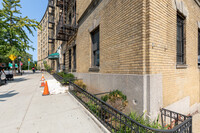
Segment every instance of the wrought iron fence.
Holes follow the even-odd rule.
[[[59,75],[55,73],[52,74],[55,79],[60,82],[62,82],[63,79],[64,78]]]
[[[77,85],[70,81],[69,82],[69,89],[70,93],[82,103],[109,131],[116,133],[192,133],[192,118],[191,116],[187,116],[163,108],[160,110],[161,114],[161,118],[162,128],[164,129],[157,129],[146,126],[130,118],[130,117],[116,109],[111,106],[94,95],[88,92]],[[55,73],[53,75],[59,82],[63,79],[62,77]]]
[[[164,129],[156,129],[143,125],[140,123],[132,119],[128,116],[116,109],[111,106],[105,102],[81,88],[72,82],[69,82],[69,87],[70,93],[76,97],[92,114],[109,130],[112,132],[119,133],[192,133],[192,117],[183,115],[166,109],[161,109],[161,114],[162,128]],[[170,129],[165,129],[168,128]]]

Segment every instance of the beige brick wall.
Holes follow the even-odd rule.
[[[77,18],[79,19],[84,12],[91,2],[93,0],[78,0],[76,1],[77,7]]]
[[[176,69],[176,22],[177,12],[173,3],[174,0],[142,0],[144,1],[138,0],[133,1],[131,0],[124,1],[118,0],[105,1],[107,0],[101,2],[99,6],[91,13],[79,28],[76,40],[77,44],[77,72],[82,73],[88,73],[88,70],[91,66],[91,37],[89,31],[90,27],[93,26],[96,21],[100,20],[100,73],[136,74],[162,74],[163,78],[162,82],[163,84],[163,103],[165,107],[190,95],[190,105],[192,105],[199,102],[200,93],[199,90],[199,70],[197,64],[197,23],[200,19],[200,7],[196,4],[194,0],[184,0],[184,3],[188,11],[188,15],[186,19],[186,64],[189,66],[185,69]],[[88,5],[88,1],[82,2],[78,1],[77,9],[79,10],[79,16]]]
[[[139,0],[132,1],[130,0],[125,1],[117,0],[106,0],[101,2],[99,6],[95,9],[79,28],[76,40],[77,44],[77,67],[78,72],[88,72],[88,70],[91,66],[91,36],[88,30],[96,21],[100,20],[100,73],[112,73],[135,74],[143,74],[143,40],[142,36],[143,26],[143,15],[142,17],[144,3]],[[77,7],[78,9],[81,7]]]
[[[177,10],[174,1],[182,1],[180,0],[102,0],[98,6],[86,18],[79,26],[76,39],[77,59],[77,73],[89,73],[89,69],[91,66],[92,55],[91,50],[92,45],[90,32],[99,24],[100,34],[100,69],[99,73],[122,74],[144,75],[148,74],[152,75],[157,74],[162,75],[163,103],[164,107],[182,99],[188,96],[190,97],[190,105],[200,102],[199,75],[199,70],[197,64],[197,33],[198,30],[197,21],[200,21],[200,7],[196,4],[195,0],[182,0],[187,12],[186,23],[186,62],[187,68],[181,69],[176,67],[176,26]],[[89,5],[92,0],[77,0],[77,21],[78,21]],[[66,53],[65,69],[68,70],[69,62],[69,46],[72,42],[66,42],[63,46],[62,53]],[[57,49],[63,42],[61,41],[55,41],[54,53]],[[57,6],[56,11],[56,23],[57,23],[59,10]],[[72,57],[72,69],[73,67],[73,56]],[[73,48],[71,54],[73,55]]]
[[[188,12],[188,16],[186,18],[186,62],[187,68],[181,69],[176,68],[176,29],[177,25],[176,22],[177,12],[173,5],[173,0],[167,0],[163,1],[159,0],[150,0],[150,39],[149,44],[150,58],[149,63],[150,61],[150,74],[156,74],[161,73],[163,76],[163,103],[165,107],[173,103],[182,99],[187,96],[190,96],[190,105],[192,105],[199,102],[200,93],[199,92],[199,74],[198,76],[199,71],[197,63],[198,45],[197,38],[198,32],[197,21],[200,21],[200,7],[196,4],[194,0],[182,0]]]

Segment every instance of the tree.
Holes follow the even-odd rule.
[[[4,52],[7,56],[11,54],[25,52],[26,50],[33,49],[34,51],[34,48],[28,44],[31,42],[31,41],[26,32],[27,30],[29,33],[29,34],[33,35],[33,30],[36,30],[36,28],[40,28],[39,26],[39,22],[35,21],[34,19],[30,19],[26,16],[27,17],[22,17],[19,9],[22,8],[20,4],[20,0],[3,0],[2,4],[4,9],[0,10],[0,24],[2,24],[0,30],[0,40],[3,42],[0,42],[0,52]],[[15,67],[14,69],[14,73],[16,73],[15,71]],[[14,65],[14,60],[13,62],[13,67]]]
[[[23,70],[28,70],[28,60],[29,58],[32,63],[33,60],[32,55],[28,53],[24,53],[21,57],[23,58],[21,60],[23,64],[22,67]],[[30,67],[29,66],[29,68],[30,68]]]

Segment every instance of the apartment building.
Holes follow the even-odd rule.
[[[200,54],[200,0],[106,0],[56,0],[54,3],[55,13],[54,18],[55,25],[54,34],[54,53],[59,53],[59,58],[52,60],[57,65],[52,65],[55,70],[61,70],[74,73],[77,77],[82,79],[87,84],[89,91],[96,93],[101,92],[107,92],[116,89],[123,91],[128,96],[130,110],[134,110],[141,113],[146,111],[154,119],[162,106],[163,107],[185,114],[192,113],[199,110],[200,96],[200,76],[198,61]],[[42,48],[38,47],[38,50]]]
[[[48,28],[49,24],[49,9],[48,6],[43,17],[41,21],[40,20],[41,29],[38,29],[37,33],[38,47],[37,51],[38,53],[38,59],[37,66],[40,66],[41,69],[45,69],[44,66],[44,62],[47,62],[48,65],[50,65],[50,60],[47,59],[49,58],[47,58],[49,54],[50,51],[51,53],[51,47],[49,45],[49,26]]]

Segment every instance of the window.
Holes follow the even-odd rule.
[[[69,70],[71,70],[71,48],[69,51]]]
[[[76,46],[74,46],[73,49],[73,68],[76,69]]]
[[[177,64],[185,64],[185,18],[182,16],[178,14],[177,17]]]
[[[198,29],[198,65],[200,65],[200,29]]]
[[[100,62],[99,57],[100,57],[99,44],[99,26],[96,30],[91,33],[92,41],[92,63],[93,67],[99,67],[100,66]]]
[[[65,70],[65,63],[66,57],[64,52],[63,57],[63,70]]]
[[[72,16],[70,12],[69,17],[69,25],[71,25],[72,21]]]

